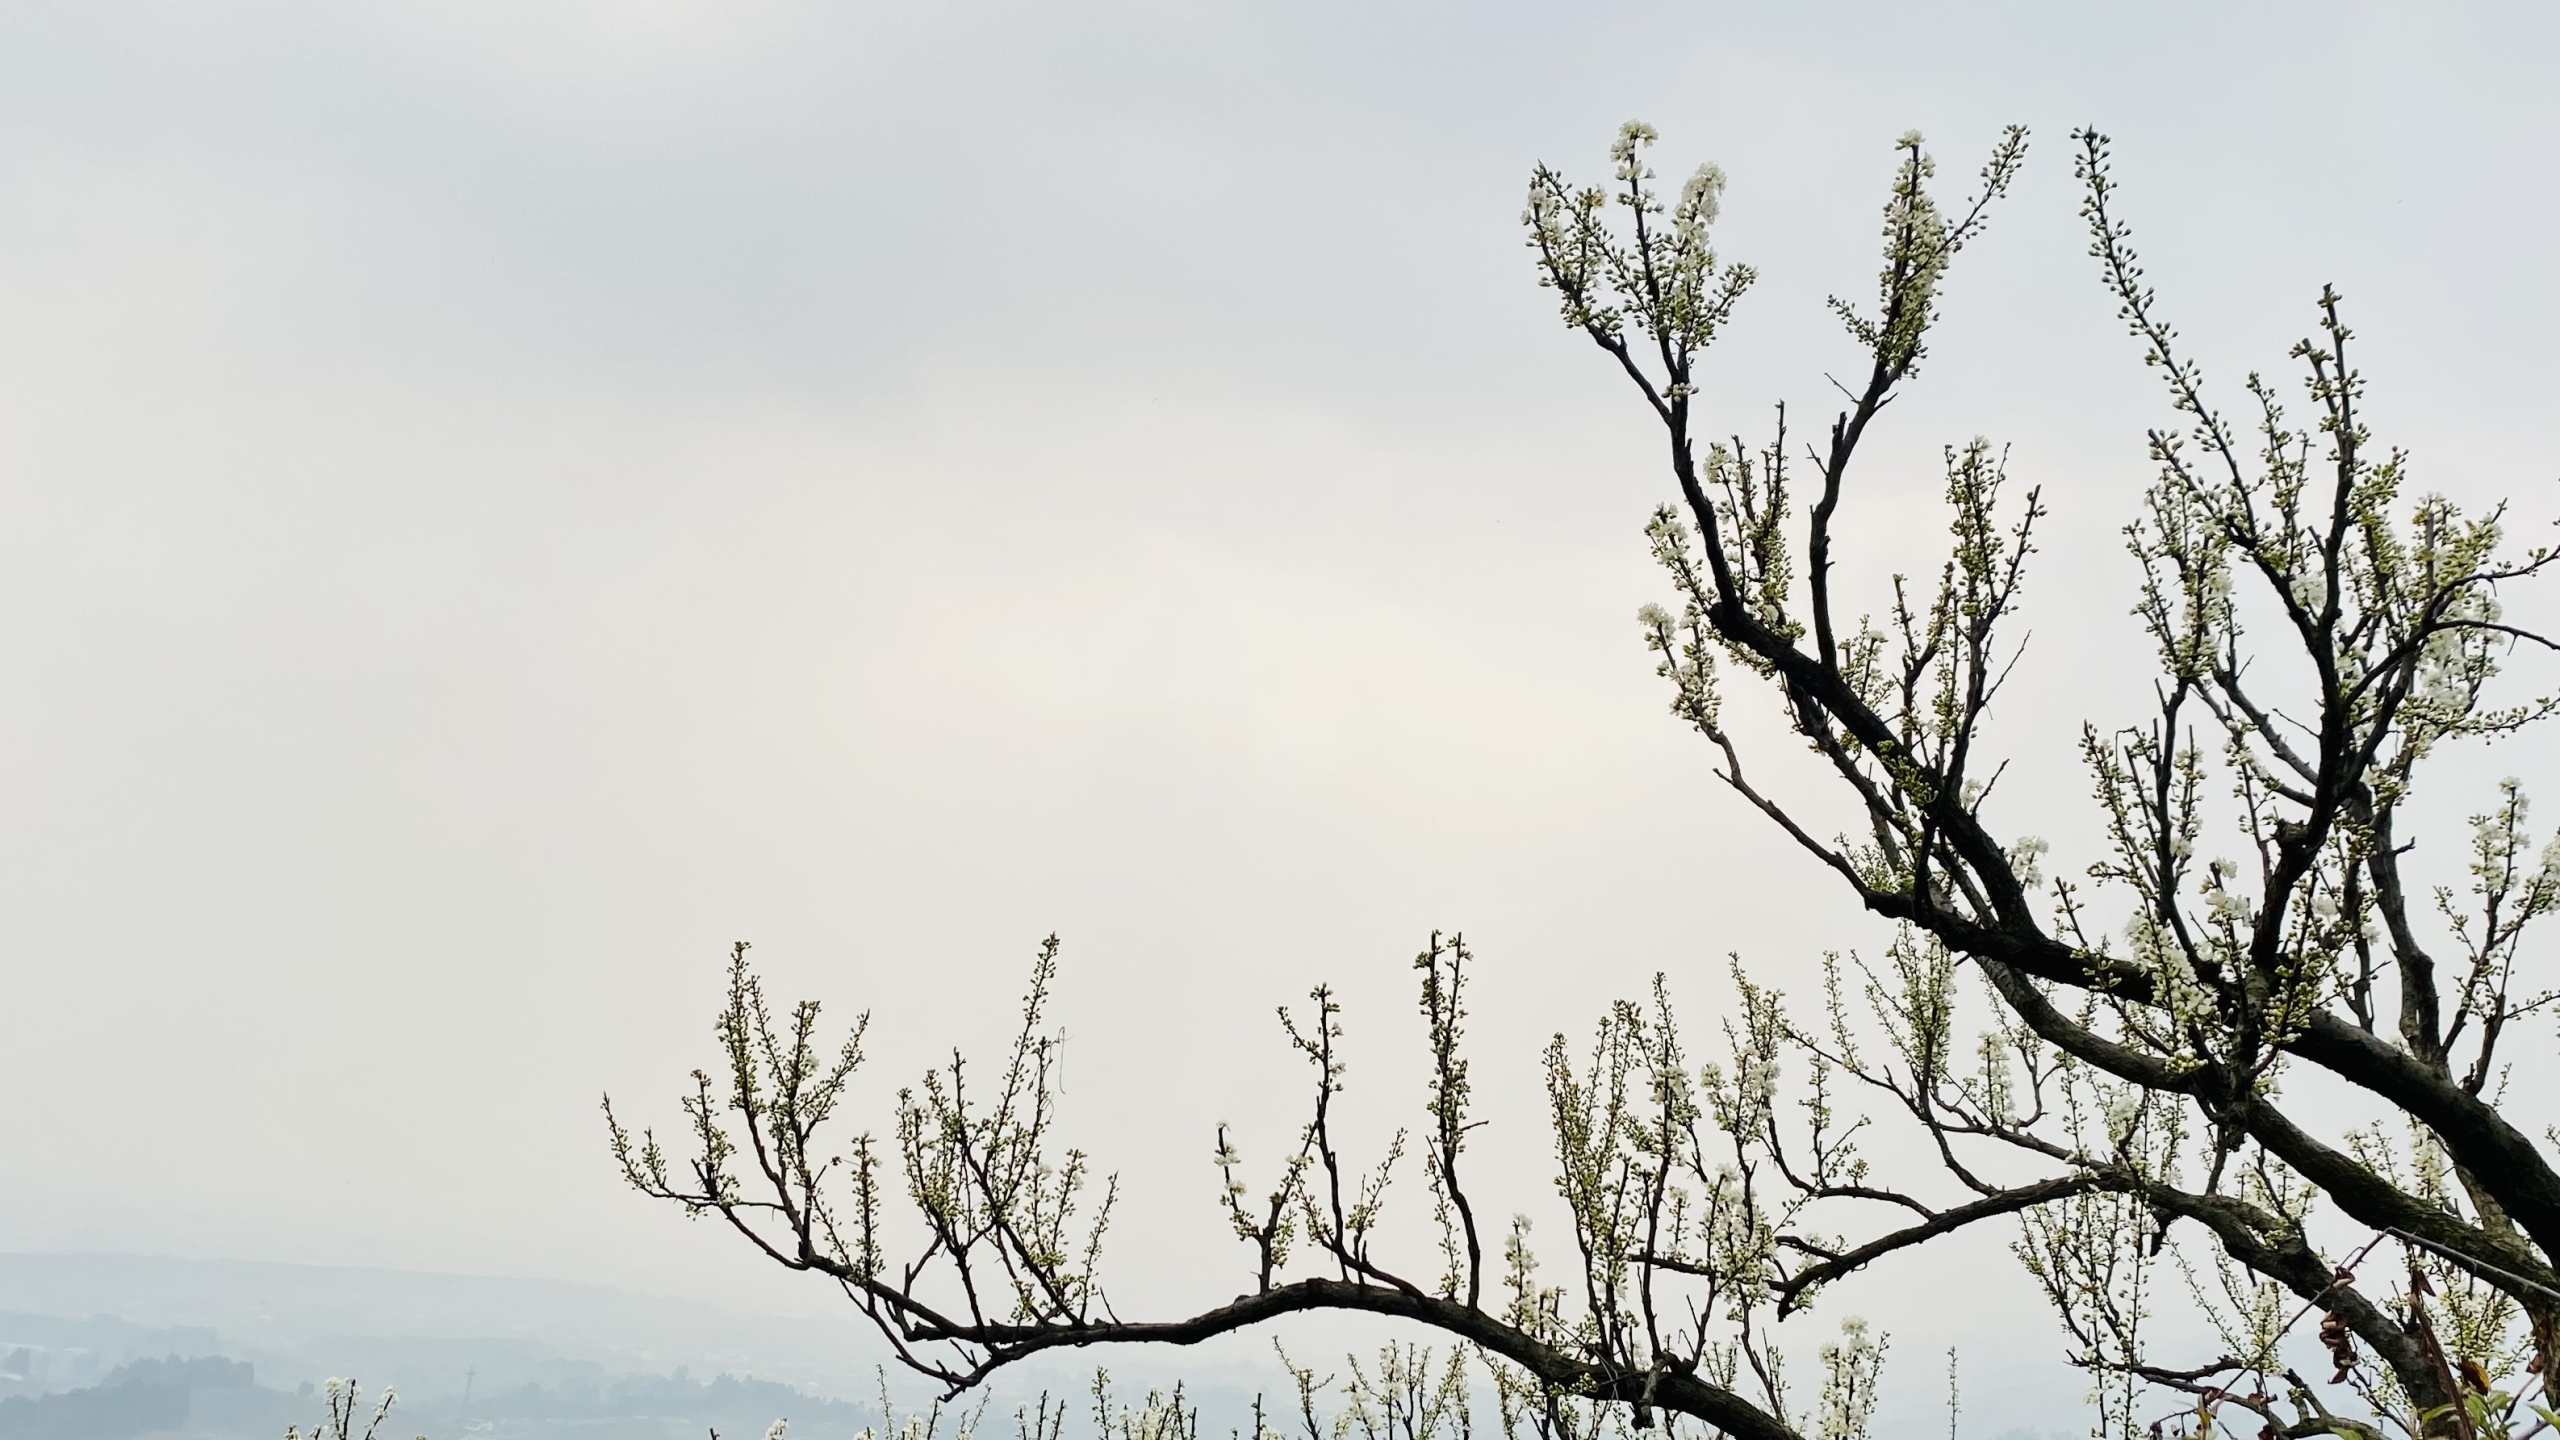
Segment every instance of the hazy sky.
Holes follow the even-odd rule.
[[[1718,427],[1756,428],[1780,398],[1817,412],[1847,350],[1821,298],[1865,294],[1893,137],[1921,127],[1959,183],[2009,120],[2037,129],[2028,177],[1958,273],[1933,364],[1877,442],[1852,563],[1925,567],[1938,446],[1990,434],[2058,510],[2015,733],[2050,741],[2017,804],[2070,814],[2069,731],[2110,705],[2128,576],[2111,540],[2144,477],[2139,435],[2165,413],[2083,254],[2064,136],[2087,122],[2116,135],[2125,205],[2169,309],[2221,380],[2282,362],[2324,280],[2349,294],[2383,435],[2415,450],[2422,483],[2554,515],[2560,9],[2465,5],[793,4],[510,1],[495,5],[19,4],[0,10],[0,1165],[0,1249],[108,1249],[557,1276],[771,1307],[804,1303],[728,1245],[619,1191],[601,1152],[596,1092],[659,1115],[704,1047],[726,942],[752,938],[783,989],[880,1014],[878,1095],[952,1041],[990,1036],[1038,938],[1066,936],[1072,1129],[1133,1179],[1118,1272],[1132,1296],[1218,1299],[1168,1256],[1232,1264],[1209,1210],[1208,1127],[1234,1117],[1266,1154],[1287,1134],[1296,1079],[1268,1011],[1327,976],[1353,996],[1356,1099],[1383,1122],[1410,1118],[1408,957],[1433,927],[1466,928],[1480,952],[1487,1097],[1534,1148],[1529,1048],[1660,968],[1707,1014],[1726,950],[1777,973],[1872,930],[1800,911],[1831,892],[1708,784],[1705,752],[1666,715],[1631,613],[1660,594],[1637,531],[1666,488],[1645,418],[1534,286],[1515,220],[1534,160],[1595,176],[1619,120],[1652,119],[1667,174],[1712,157],[1732,174],[1721,247],[1765,275],[1710,366]],[[2556,790],[2532,751],[2492,762]]]

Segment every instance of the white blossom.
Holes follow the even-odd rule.
[[[1632,161],[1641,146],[1650,145],[1658,139],[1658,133],[1652,125],[1640,120],[1630,119],[1622,125],[1617,138],[1611,148],[1611,158],[1623,165]]]

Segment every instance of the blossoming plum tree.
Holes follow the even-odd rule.
[[[1660,425],[1675,495],[1647,529],[1675,598],[1640,615],[1676,716],[1712,746],[1722,783],[1896,935],[1875,963],[1826,961],[1810,1015],[1736,969],[1720,1056],[1693,1060],[1664,991],[1607,1009],[1587,1054],[1557,1036],[1542,1061],[1573,1262],[1556,1284],[1517,1223],[1490,1224],[1462,1169],[1475,1119],[1464,1037],[1470,953],[1438,935],[1415,962],[1430,1059],[1418,1148],[1440,1244],[1420,1265],[1386,1254],[1379,1217],[1402,1140],[1373,1168],[1352,1167],[1338,1142],[1340,1007],[1325,989],[1283,1022],[1308,1075],[1310,1118],[1264,1189],[1222,1130],[1215,1155],[1249,1290],[1177,1318],[1124,1320],[1103,1300],[1098,1261],[1116,1187],[1056,1137],[1055,939],[1041,949],[1017,1038],[991,1083],[958,1059],[898,1097],[890,1137],[832,1138],[862,1056],[861,1031],[828,1049],[812,1002],[775,1017],[739,946],[719,1023],[721,1069],[695,1075],[680,1148],[607,1119],[622,1172],[643,1193],[726,1221],[770,1260],[839,1284],[906,1364],[956,1393],[1031,1355],[1113,1343],[1187,1344],[1309,1310],[1392,1316],[1450,1341],[1447,1360],[1403,1350],[1350,1387],[1353,1409],[1410,1436],[1466,1430],[1469,1363],[1487,1367],[1506,1433],[1579,1440],[1605,1429],[1698,1428],[1748,1440],[1849,1440],[1870,1430],[1882,1343],[1855,1322],[1817,1353],[1812,1404],[1794,1394],[1772,1328],[1843,1276],[1978,1226],[2003,1226],[2095,1385],[2100,1433],[2505,1437],[2549,1424],[2560,1319],[2560,1139],[2505,1082],[2520,1023],[2555,1005],[2523,938],[2560,900],[2560,852],[2534,849],[2515,782],[2482,800],[2450,874],[2413,875],[2421,761],[2545,718],[2552,702],[2493,699],[2503,661],[2546,640],[2505,618],[2499,591],[2553,563],[2550,549],[2506,550],[2501,518],[2410,493],[2411,461],[2368,435],[2338,295],[2320,294],[2314,336],[2294,347],[2309,419],[2253,374],[2244,424],[2224,417],[2141,277],[2100,135],[2074,135],[2093,258],[2177,418],[2148,438],[2156,475],[2127,531],[2153,673],[2149,714],[2077,737],[2094,793],[2084,874],[2046,874],[2044,841],[2002,833],[1987,808],[2008,756],[1985,724],[2020,654],[2011,636],[2043,503],[1981,439],[1944,452],[1950,544],[1922,582],[1892,578],[1884,617],[1850,616],[1834,591],[1834,544],[1866,435],[1927,359],[1948,272],[2021,168],[2028,139],[2011,129],[1961,205],[1942,205],[1920,137],[1899,141],[1873,308],[1833,301],[1866,371],[1816,443],[1705,438],[1695,365],[1754,279],[1709,244],[1726,177],[1706,166],[1666,198],[1645,159],[1654,132],[1630,123],[1599,188],[1536,170],[1524,219],[1541,282]],[[1764,783],[1724,716],[1733,668],[1818,759],[1815,782]],[[2205,1353],[2163,1354],[2152,1306],[2167,1264],[2218,1337]],[[1859,1150],[1864,1125],[1912,1126],[1933,1164],[1885,1176]],[[1823,805],[1855,815],[1854,836],[1822,837]]]

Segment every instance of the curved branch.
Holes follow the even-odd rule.
[[[2010,1215],[2093,1189],[2130,1189],[2130,1181],[2093,1170],[2000,1191],[1990,1196],[1938,1212],[1932,1219],[1878,1237],[1799,1271],[1772,1286],[1780,1298],[1779,1312],[1782,1317],[1806,1304],[1811,1290],[1893,1253],[1913,1247],[1986,1219]]]
[[[1354,1311],[1414,1321],[1466,1341],[1515,1364],[1560,1391],[1592,1399],[1642,1403],[1690,1416],[1741,1440],[1802,1440],[1793,1429],[1739,1395],[1699,1379],[1687,1366],[1668,1359],[1660,1370],[1628,1369],[1590,1362],[1463,1302],[1329,1278],[1310,1278],[1280,1286],[1180,1320],[1069,1325],[959,1325],[924,1322],[900,1326],[904,1338],[918,1342],[947,1342],[982,1347],[987,1356],[954,1387],[954,1394],[1003,1367],[1051,1349],[1111,1344],[1192,1345],[1288,1315],[1320,1311]],[[848,1274],[841,1277],[894,1301],[885,1288]]]

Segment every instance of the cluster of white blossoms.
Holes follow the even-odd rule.
[[[325,1419],[305,1435],[294,1426],[288,1425],[285,1440],[353,1440],[357,1433],[355,1426],[359,1389],[352,1379],[332,1377],[324,1382]],[[385,1386],[369,1425],[361,1432],[364,1440],[372,1440],[396,1402],[396,1391]]]
[[[2230,860],[2217,858],[2209,863],[2207,869],[2207,900],[2209,917],[2216,924],[2238,928],[2251,925],[2254,918],[2252,908],[2230,884],[2237,877],[2237,866]]]
[[[2135,1091],[2129,1089],[2119,1091],[2110,1097],[2105,1106],[2105,1120],[2109,1139],[2120,1148],[2130,1136],[2142,1113],[2141,1097]]]
[[[1648,177],[1649,173],[1642,164],[1639,153],[1641,148],[1658,141],[1658,131],[1645,121],[1631,119],[1623,124],[1609,152],[1615,165],[1617,178],[1632,183]]]
[[[2045,883],[2040,861],[2051,849],[2049,842],[2038,836],[2028,835],[2020,838],[2007,849],[2006,858],[2013,874],[2021,886],[2031,891],[2039,888]]]
[[[1870,1335],[1868,1321],[1852,1315],[1841,1322],[1841,1340],[1821,1346],[1818,1355],[1825,1374],[1818,1410],[1817,1431],[1820,1440],[1865,1440],[1870,1435],[1877,1385],[1885,1354],[1885,1342]]]

